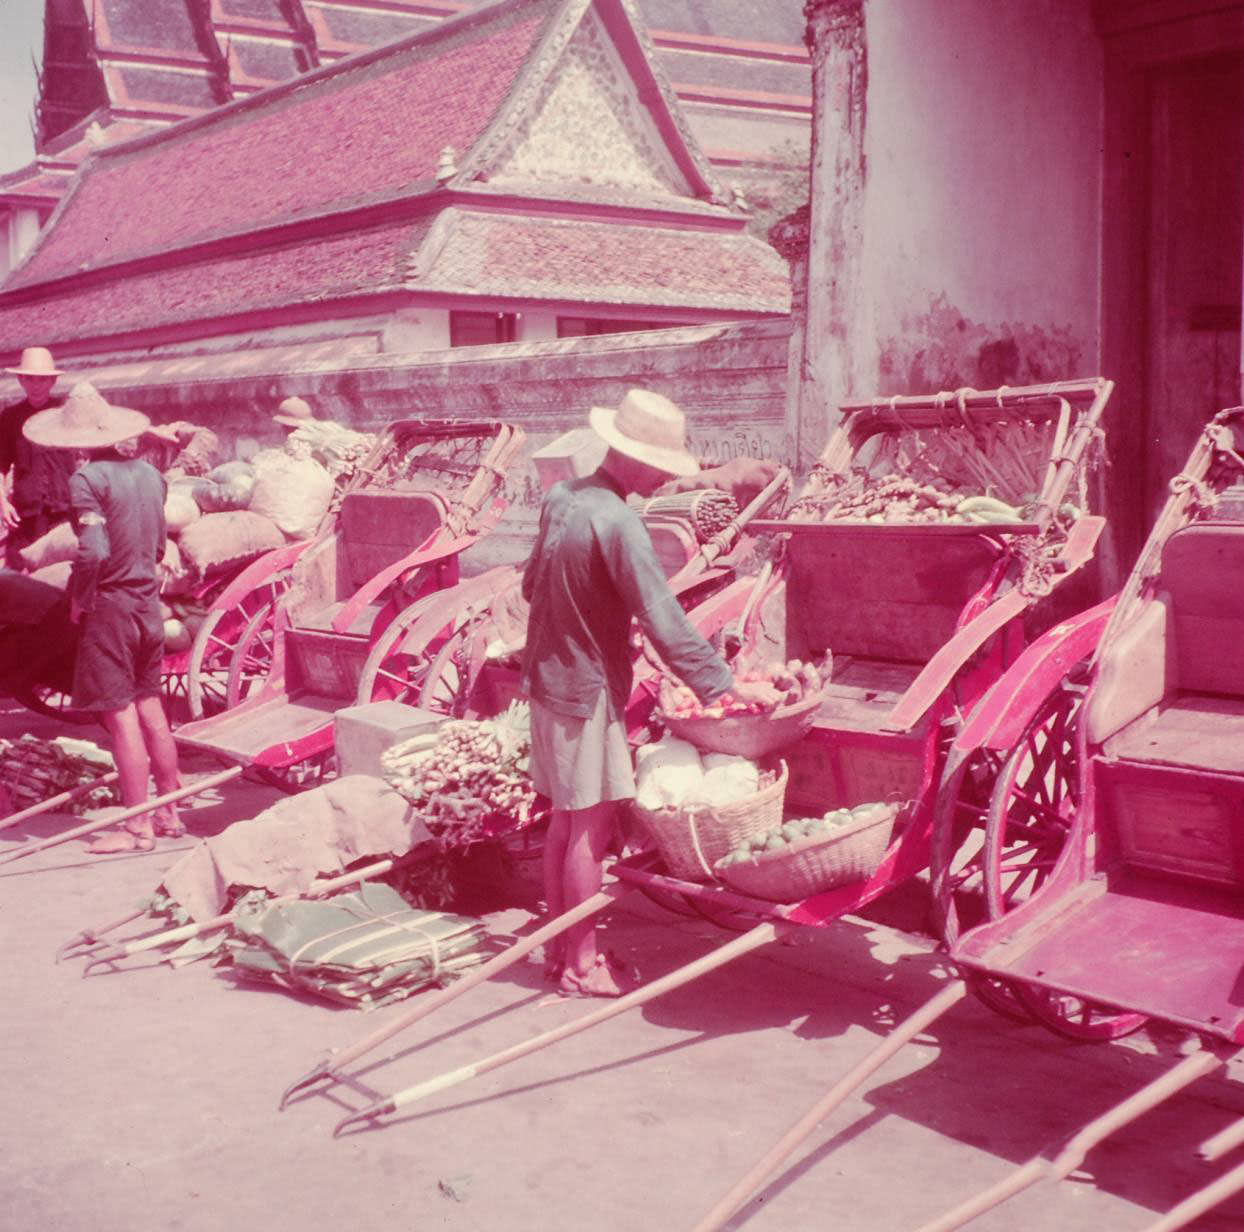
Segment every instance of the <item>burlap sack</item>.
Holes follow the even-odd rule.
[[[252,459],[255,477],[249,509],[267,515],[290,539],[299,540],[312,537],[327,510],[334,494],[334,481],[326,468],[310,457],[297,458],[282,450],[264,450]]]
[[[200,577],[212,570],[251,559],[265,552],[284,545],[285,539],[278,527],[268,518],[251,510],[205,514],[183,530],[179,540],[182,562]]]
[[[63,522],[54,527],[43,536],[20,551],[20,556],[26,570],[32,572],[57,563],[72,560],[77,550],[78,543],[76,534],[68,522]]]
[[[72,569],[72,561],[61,561],[36,570],[31,576],[36,580],[63,590],[67,588]]]

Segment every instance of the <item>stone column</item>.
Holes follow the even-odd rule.
[[[795,430],[796,459],[803,470],[817,457],[837,421],[837,407],[850,395],[866,395],[871,391],[858,388],[859,331],[868,328],[863,313],[862,254],[865,165],[864,149],[867,83],[867,57],[864,16],[865,0],[807,0],[804,10],[807,21],[805,37],[812,56],[813,123],[810,232],[805,343],[796,403],[791,409]]]
[[[803,384],[809,379],[806,361],[808,301],[808,272],[810,204],[806,202],[794,211],[778,220],[767,232],[767,240],[789,264],[791,283],[791,331],[788,352],[784,426],[783,460],[798,470],[804,469],[798,454],[800,397]]]

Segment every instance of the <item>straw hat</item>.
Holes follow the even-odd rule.
[[[23,350],[19,364],[5,369],[6,373],[17,376],[46,376],[55,377],[63,374],[55,366],[51,352],[45,347],[28,347]]]
[[[686,448],[685,416],[679,407],[669,399],[657,393],[640,389],[630,389],[617,409],[598,407],[590,408],[589,419],[591,426],[610,447],[631,458],[674,476],[691,476],[699,471],[699,464]]]
[[[315,419],[311,406],[302,397],[292,396],[284,399],[278,406],[277,412],[272,417],[275,422],[291,427],[299,427]]]
[[[65,403],[61,406],[36,413],[24,424],[23,433],[34,444],[47,447],[71,449],[91,449],[114,445],[137,436],[147,430],[150,420],[142,412],[110,405],[90,382],[80,382],[73,387]]]

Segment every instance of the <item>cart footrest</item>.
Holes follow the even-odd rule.
[[[265,764],[289,764],[321,750],[322,738],[326,732],[327,747],[331,747],[333,718],[341,699],[305,693],[293,696],[279,696],[183,725],[175,733],[178,745],[208,752],[245,765],[261,762]],[[280,756],[276,761],[262,755],[289,746],[291,757]],[[296,757],[292,753],[305,745],[314,745]]]
[[[1029,919],[1025,926],[1001,934],[990,928],[991,941],[973,945],[973,934],[966,934],[953,956],[971,969],[1048,988],[1090,1001],[1148,1015],[1241,1042],[1244,1035],[1244,900],[1237,890],[1179,881],[1131,868],[1119,868],[1103,880],[1088,881],[1049,910]]]

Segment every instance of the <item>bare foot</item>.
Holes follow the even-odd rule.
[[[114,854],[139,851],[151,851],[154,847],[154,839],[151,835],[137,834],[125,828],[99,832],[88,847],[88,854]]]
[[[155,837],[179,838],[185,836],[186,828],[180,817],[176,807],[172,805],[167,805],[153,813],[151,822]]]
[[[603,955],[598,955],[594,964],[585,974],[568,967],[562,973],[557,990],[564,996],[618,998],[634,990],[635,982],[620,968],[609,963]]]

